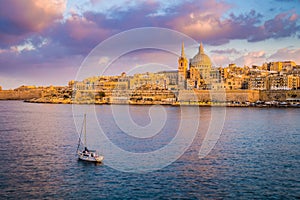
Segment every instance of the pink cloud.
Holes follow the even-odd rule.
[[[105,39],[112,35],[112,30],[104,27],[99,26],[96,22],[86,18],[86,17],[74,14],[66,19],[64,23],[55,23],[44,33],[44,37],[48,37],[51,39],[51,43],[57,48],[64,49],[66,55],[75,54],[87,55],[95,46]]]
[[[283,48],[281,49],[280,49],[269,57],[269,60],[272,61],[282,61],[289,60],[294,61],[298,64],[300,64],[300,50],[299,48],[295,49]]]
[[[70,37],[76,40],[82,40],[95,36],[99,36],[97,37],[103,38],[103,36],[108,35],[109,32],[110,34],[110,30],[107,30],[103,29],[100,27],[94,22],[86,19],[86,18],[73,15],[73,16],[68,19],[67,20],[65,23],[68,33]]]
[[[214,39],[221,31],[224,32],[228,31],[228,28],[225,26],[227,22],[222,22],[220,19],[222,16],[230,7],[229,5],[223,2],[218,2],[214,0],[212,1],[201,1],[196,4],[190,3],[185,4],[182,8],[180,7],[178,8],[178,12],[183,12],[183,13],[170,20],[171,21],[166,23],[172,28],[183,32],[196,39],[204,40],[208,41]]]
[[[260,41],[271,38],[289,37],[295,35],[300,28],[298,24],[299,17],[293,10],[285,13],[281,13],[266,22],[261,22],[262,15],[252,10],[248,13],[236,15],[232,13],[227,16],[223,15],[230,10],[231,5],[223,1],[211,0],[213,1],[198,1],[194,0],[177,4],[166,9],[162,15],[157,15],[158,10],[162,9],[162,3],[153,0],[147,1],[138,1],[134,4],[124,8],[123,6],[113,6],[105,13],[90,11],[85,12],[81,15],[73,14],[68,20],[61,22],[56,21],[62,18],[62,13],[65,9],[65,3],[63,0],[57,1],[54,0],[45,2],[41,0],[36,1],[32,0],[28,0],[24,6],[22,1],[13,0],[1,10],[9,10],[13,13],[22,13],[21,16],[4,12],[0,16],[4,18],[9,25],[6,29],[0,27],[0,34],[4,40],[0,40],[0,44],[12,44],[29,37],[32,32],[40,32],[46,29],[46,33],[42,36],[49,37],[56,36],[53,40],[58,40],[63,44],[68,44],[62,40],[70,42],[73,38],[75,45],[77,40],[87,40],[87,45],[91,46],[90,42],[100,42],[94,38],[97,34],[102,40],[111,35],[132,28],[147,26],[154,26],[170,28],[180,31],[190,36],[199,41],[214,45],[219,45],[227,43],[231,40],[238,39],[245,39],[251,42]],[[69,38],[59,35],[63,29]],[[47,35],[50,31],[52,35]]]
[[[0,28],[0,42],[8,44],[15,43],[29,36],[30,33],[36,32],[40,32],[47,28],[49,24],[53,23],[57,20],[62,19],[62,14],[66,7],[66,0],[51,0],[47,1],[41,0],[28,0],[24,1],[14,0],[10,0],[5,2],[5,6],[4,4],[0,6],[0,17],[1,21]]]
[[[213,54],[212,56],[211,56],[213,64],[217,67],[220,66],[224,67],[229,65],[228,64],[232,63],[232,62],[229,58],[228,56],[224,55]]]
[[[237,50],[233,48],[229,48],[231,49],[220,50],[222,49],[210,51],[213,53],[220,54],[240,54],[240,51]]]
[[[264,22],[260,21],[264,16],[253,10],[248,13],[236,15],[232,13],[227,17],[222,16],[229,8],[229,6],[221,2],[214,2],[210,4],[205,4],[205,8],[207,11],[202,12],[201,8],[195,7],[184,7],[190,10],[184,14],[178,16],[166,24],[170,26],[170,27],[183,32],[196,39],[214,45],[220,45],[226,43],[234,39],[245,39],[250,42],[260,41],[272,38],[280,38],[294,36],[300,29],[298,22],[299,18],[295,11],[280,13],[274,17]],[[211,10],[213,5],[216,5],[216,9],[214,13]]]
[[[265,62],[266,62],[266,53],[263,51],[257,51],[253,52],[250,52],[240,57],[232,62],[240,66],[245,66],[243,65],[249,66],[256,65],[260,65]]]

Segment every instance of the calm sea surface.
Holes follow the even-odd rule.
[[[18,101],[0,101],[0,149],[1,153],[0,166],[0,199],[101,199],[171,199],[175,198],[198,199],[251,199],[255,198],[266,199],[300,199],[300,109],[226,108],[226,118],[222,133],[214,149],[203,159],[198,159],[198,153],[211,116],[209,108],[200,108],[200,118],[196,119],[191,116],[189,120],[200,120],[200,127],[193,143],[179,159],[163,169],[145,173],[129,173],[116,170],[105,163],[98,165],[78,161],[75,156],[78,138],[72,112],[72,105],[29,104]],[[109,130],[109,137],[116,145],[125,150],[140,153],[150,152],[163,147],[170,142],[180,124],[180,107],[164,107],[168,118],[157,140],[154,136],[151,141],[142,139],[131,141],[118,127],[113,121],[109,105],[100,105],[95,107],[98,118],[101,122],[103,129]],[[136,123],[144,126],[151,122],[148,114],[150,106],[130,106],[130,112]],[[82,108],[88,109],[92,106],[82,105]]]

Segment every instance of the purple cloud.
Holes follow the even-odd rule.
[[[38,20],[19,19],[20,17],[15,20],[7,14],[1,14],[2,26],[0,26],[0,33],[4,39],[0,41],[1,46],[5,45],[9,48],[9,44],[16,44],[29,37],[33,38],[37,35],[45,38],[49,38],[50,42],[56,43],[58,48],[66,49],[68,53],[79,54],[86,54],[97,44],[113,34],[118,33],[133,28],[149,26],[154,26],[170,28],[183,32],[197,40],[213,45],[222,45],[234,39],[245,39],[251,42],[261,41],[271,38],[289,37],[297,34],[300,28],[297,24],[299,18],[297,14],[292,12],[279,14],[266,22],[261,22],[262,14],[251,11],[245,14],[241,14],[237,16],[233,13],[224,18],[223,15],[231,6],[225,2],[211,1],[193,1],[185,2],[169,7],[164,10],[163,14],[157,14],[157,11],[161,9],[161,4],[155,1],[141,1],[126,9],[122,7],[113,7],[108,10],[106,14],[88,11],[79,15],[74,14],[63,22],[53,22],[61,17],[60,12],[47,11],[45,19],[42,17],[35,17],[39,12],[33,11],[31,15]],[[3,28],[5,24],[11,24],[7,30]],[[15,34],[5,34],[5,32],[14,32]],[[15,11],[17,12],[20,6],[16,6]],[[35,8],[39,6],[33,5],[27,5]],[[22,24],[17,27],[16,23]],[[16,5],[12,2],[10,6]]]
[[[240,51],[237,50],[233,48],[229,49],[221,50],[212,50],[211,53],[222,54],[240,54]]]
[[[266,61],[266,53],[263,51],[256,51],[254,52],[250,52],[234,60],[233,63],[235,63],[240,66],[245,66],[243,65],[249,66],[256,65],[260,65],[264,62]]]
[[[292,12],[290,13],[282,13],[267,21],[263,23],[260,19],[262,18],[262,14],[254,12],[253,10],[246,14],[241,14],[237,16],[234,13],[230,14],[228,18],[223,19],[214,14],[200,15],[202,14],[195,15],[191,15],[189,20],[188,16],[182,16],[174,20],[173,24],[175,28],[190,35],[196,39],[201,40],[209,44],[214,45],[221,45],[227,43],[231,40],[238,39],[244,39],[250,42],[254,42],[261,41],[272,38],[280,38],[293,36],[299,33],[300,28],[297,24],[299,20],[298,14]]]
[[[229,13],[232,5],[223,1],[213,0],[209,1],[203,0],[194,0],[184,1],[164,7],[162,3],[157,1],[137,1],[129,6],[114,6],[104,12],[87,11],[79,14],[74,13],[63,20],[66,4],[64,0],[53,1],[33,0],[22,1],[16,0],[0,1],[0,69],[2,74],[32,72],[39,68],[41,72],[50,67],[52,71],[63,71],[70,66],[76,69],[82,60],[97,44],[113,35],[132,28],[151,26],[170,28],[184,33],[198,40],[210,45],[222,45],[236,39],[245,40],[249,42],[256,42],[265,40],[300,36],[299,17],[295,10],[281,12],[265,21],[265,15],[252,10],[241,14]],[[217,58],[221,63],[230,61],[225,55],[239,55],[235,49],[211,51],[213,54],[223,54]],[[258,57],[254,54],[247,55],[236,60],[240,63],[252,63],[253,57],[259,62],[266,57]],[[92,3],[101,2],[97,0],[92,0]],[[24,49],[24,45],[29,47]]]
[[[17,44],[28,37],[33,33],[42,31],[57,20],[62,19],[62,14],[65,9],[67,3],[62,0],[56,1],[30,0],[25,1],[13,0],[7,1],[0,1],[0,47],[5,47]]]
[[[300,49],[283,48],[278,50],[273,54],[269,57],[270,62],[271,61],[275,61],[282,60],[280,61],[290,60],[295,61],[298,65],[300,62]]]
[[[298,26],[297,24],[299,17],[296,13],[280,13],[272,19],[266,21],[263,25],[259,27],[257,33],[252,35],[248,40],[248,41],[252,42],[259,41],[271,38],[275,38],[274,39],[292,36],[294,36],[299,33],[300,28],[299,24]]]

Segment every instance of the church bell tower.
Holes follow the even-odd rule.
[[[188,61],[185,55],[184,48],[184,43],[182,43],[181,55],[178,60],[178,83],[179,89],[185,89],[186,81],[187,77],[187,73]]]

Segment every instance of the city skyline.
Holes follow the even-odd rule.
[[[175,1],[171,4],[161,1],[99,1],[95,0],[75,1],[52,0],[46,3],[42,1],[29,1],[25,3],[13,0],[11,1],[1,2],[0,15],[0,85],[5,89],[13,88],[23,85],[64,85],[69,80],[73,80],[82,61],[95,46],[104,40],[118,33],[134,28],[147,27],[151,26],[172,29],[183,33],[199,42],[203,42],[207,53],[211,58],[214,66],[225,66],[232,62],[240,66],[253,64],[260,65],[265,62],[291,60],[300,63],[300,52],[299,41],[300,33],[299,18],[300,8],[296,6],[300,1],[289,1],[271,0],[260,2],[255,0],[247,2],[229,0],[223,1]],[[112,73],[118,74],[133,66],[145,65],[155,58],[169,60],[169,67],[177,69],[177,57],[170,59],[163,53],[158,53],[147,50],[136,52],[133,59],[125,58],[126,66],[117,67]],[[190,48],[190,54],[194,55],[198,47]]]

